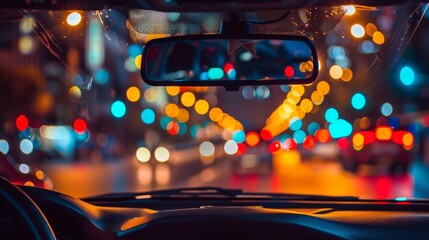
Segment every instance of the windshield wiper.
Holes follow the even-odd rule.
[[[232,189],[216,187],[194,187],[192,188],[181,188],[132,193],[117,193],[101,195],[82,199],[82,200],[91,202],[102,201],[119,201],[151,199],[166,200],[164,199],[185,200],[193,200],[197,199],[212,200],[216,199],[223,200],[301,200],[324,201],[355,201],[360,199],[354,196],[333,196],[311,195],[292,194],[272,193],[258,193],[244,192],[240,189]]]

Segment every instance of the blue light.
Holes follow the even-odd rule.
[[[336,138],[346,137],[350,136],[353,130],[353,129],[352,125],[348,122],[342,119],[338,119],[338,120],[329,125],[329,130],[330,134],[332,137],[333,138],[338,139]]]
[[[223,78],[224,74],[224,73],[223,69],[219,68],[210,68],[208,72],[208,75],[209,79],[214,80],[218,80]]]
[[[193,125],[192,127],[191,125],[190,132],[190,133],[193,138],[197,138],[197,134],[199,130],[200,128],[201,130],[201,126],[197,125]]]
[[[239,130],[235,131],[232,135],[232,139],[237,143],[242,143],[244,142],[246,137],[245,132],[241,130]]]
[[[30,154],[33,150],[33,144],[30,140],[26,139],[22,139],[24,140],[21,140],[20,145],[20,150],[25,154]]]
[[[394,199],[397,201],[406,201],[409,199],[405,197],[398,197]]]
[[[166,130],[168,125],[172,120],[171,118],[167,116],[163,116],[160,120],[160,124],[163,129]]]
[[[7,141],[3,139],[1,139],[0,142],[0,152],[6,155],[9,151],[9,145]]]
[[[354,108],[358,110],[362,109],[365,105],[366,104],[366,100],[363,94],[359,93],[357,93],[352,96],[351,103],[353,107]]]
[[[307,130],[308,128],[308,132],[309,134],[315,136],[313,135],[317,132],[316,131],[320,129],[320,125],[316,122],[313,122],[309,124]]]
[[[300,130],[296,131],[293,135],[293,137],[298,144],[302,144],[306,136],[306,134],[303,130]]]
[[[207,72],[202,72],[200,75],[200,79],[203,80],[209,80],[209,77]]]
[[[227,74],[228,76],[228,78],[233,79],[237,78],[236,77],[236,70],[234,69],[230,69]]]
[[[294,131],[296,131],[300,129],[301,129],[302,125],[302,120],[298,118],[295,117],[291,119],[290,122],[290,129]]]
[[[393,108],[391,104],[387,102],[385,103],[381,106],[381,113],[385,116],[387,117],[388,116],[392,114],[393,110]]]
[[[279,141],[283,143],[284,142],[288,139],[289,139],[292,137],[288,134],[283,134],[279,137]]]
[[[395,129],[397,129],[400,125],[400,119],[398,118],[389,118],[388,121],[388,125]]]
[[[332,123],[336,121],[337,120],[338,120],[339,115],[338,111],[334,108],[329,108],[325,113],[325,118],[327,122]]]
[[[95,74],[95,82],[96,82],[101,85],[103,85],[107,83],[109,81],[110,77],[109,73],[108,71],[104,69],[102,69],[98,70]]]
[[[126,111],[126,107],[124,103],[123,102],[118,100],[113,103],[111,107],[111,112],[113,116],[117,118],[121,118],[125,115]]]
[[[400,72],[400,79],[403,84],[409,86],[407,85],[411,85],[414,81],[415,80],[415,76],[414,72],[410,67],[406,66],[402,68]]]
[[[186,134],[187,130],[187,126],[186,123],[182,122],[177,123],[179,124],[179,130],[178,134],[181,135],[182,135]]]
[[[143,50],[141,45],[139,44],[131,44],[128,48],[128,53],[130,57],[134,58],[141,54],[142,54],[142,50]]]
[[[365,54],[370,54],[375,52],[375,47],[373,43],[370,41],[366,40],[362,43],[361,47],[361,51]]]
[[[146,124],[150,124],[154,123],[155,119],[156,115],[155,117],[155,112],[151,109],[144,109],[141,113],[141,118],[142,122]]]
[[[288,85],[281,85],[280,88],[282,91],[282,92],[287,93],[290,91],[290,86]]]

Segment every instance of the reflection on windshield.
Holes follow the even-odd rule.
[[[171,31],[142,33],[121,14],[113,10],[90,12],[29,12],[18,22],[2,22],[0,44],[1,65],[0,112],[0,154],[13,156],[17,161],[9,171],[24,175],[40,168],[52,179],[54,189],[78,196],[87,196],[110,191],[140,190],[181,186],[214,185],[243,188],[254,191],[274,191],[336,195],[357,195],[381,198],[429,196],[429,192],[424,183],[429,161],[425,147],[429,123],[427,109],[428,88],[424,80],[428,72],[420,65],[428,59],[421,42],[428,36],[419,25],[427,25],[427,5],[409,4],[397,7],[367,8],[345,6],[328,12],[324,9],[293,12],[289,15],[299,27],[306,26],[318,49],[320,76],[315,83],[308,85],[276,86],[246,86],[235,92],[227,92],[220,88],[194,87],[151,87],[143,83],[139,75],[143,44],[152,39],[166,36]],[[175,31],[185,33],[203,29],[185,21],[175,25],[181,14],[167,14],[162,23],[174,25]],[[320,32],[312,28],[313,16],[344,16],[335,28],[318,25]],[[312,67],[301,63],[296,67],[304,73]],[[174,62],[177,70],[183,62]],[[203,53],[201,61],[209,61]]]

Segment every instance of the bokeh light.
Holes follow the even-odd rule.
[[[334,108],[329,108],[325,113],[325,118],[327,122],[332,123],[336,121],[338,119],[339,115],[338,111]]]
[[[25,154],[29,154],[32,153],[33,149],[33,147],[34,147],[32,142],[28,139],[24,139],[22,140],[21,140],[20,144],[20,148],[21,152]]]
[[[413,84],[413,83],[415,79],[415,75],[413,69],[408,66],[406,66],[402,68],[400,72],[400,79],[403,84],[408,86],[409,85]]]
[[[138,161],[143,162],[141,163],[147,162],[149,161],[151,157],[151,153],[150,152],[147,148],[143,147],[141,147],[137,149],[136,153],[136,157]]]
[[[365,107],[366,101],[366,100],[364,95],[360,93],[355,93],[352,97],[351,102],[352,106],[356,109],[359,110]]]
[[[205,157],[209,157],[215,154],[215,148],[214,144],[208,141],[205,141],[200,144],[199,149],[200,154]]]
[[[71,26],[76,26],[81,22],[82,18],[81,14],[77,12],[73,12],[68,15],[66,20],[67,24],[69,24]]]
[[[149,109],[144,109],[141,113],[141,118],[142,122],[146,124],[150,124],[154,123],[155,119],[155,113],[152,109],[148,108]]]
[[[16,126],[19,131],[24,131],[28,128],[29,124],[29,122],[27,117],[23,115],[19,115],[16,119]]]
[[[359,24],[354,24],[351,28],[351,32],[352,36],[354,36],[356,38],[362,38],[365,34],[365,30],[363,26]]]
[[[193,106],[195,102],[195,95],[193,93],[189,92],[186,92],[182,94],[181,98],[181,102],[184,106],[189,107]]]
[[[6,155],[7,153],[8,155],[9,149],[10,149],[9,144],[6,140],[2,139],[0,139],[0,152]]]
[[[140,92],[139,88],[135,87],[136,86],[132,86],[128,88],[126,92],[127,99],[131,102],[137,102],[140,98],[141,93]]]
[[[386,117],[391,115],[393,111],[393,107],[392,106],[390,103],[386,102],[387,103],[383,103],[383,105],[381,107],[381,112],[383,116],[387,116]]]
[[[122,101],[118,100],[111,105],[111,112],[113,116],[117,118],[121,118],[125,115],[126,111],[126,107],[124,103]]]
[[[226,154],[231,155],[233,155],[237,153],[238,151],[238,147],[237,143],[233,140],[229,140],[225,143],[224,148],[224,150]]]
[[[168,161],[170,157],[170,153],[168,149],[164,147],[159,147],[155,149],[154,155],[156,160],[160,162],[166,162]]]

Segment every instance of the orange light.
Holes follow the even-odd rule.
[[[245,142],[251,147],[258,145],[260,141],[260,137],[259,137],[258,133],[254,132],[251,132],[247,133]]]
[[[364,140],[364,136],[360,133],[358,133],[354,135],[352,139],[353,146],[355,150],[361,150],[363,148],[365,139]]]
[[[392,128],[388,127],[377,127],[375,131],[377,139],[383,141],[390,140],[392,137],[393,132]]]
[[[411,149],[413,145],[414,141],[414,136],[410,133],[409,132],[405,134],[402,139],[403,146],[407,149]]]
[[[328,130],[326,129],[319,129],[315,134],[316,140],[320,142],[321,143],[326,143],[330,141],[331,139],[331,137]]]

